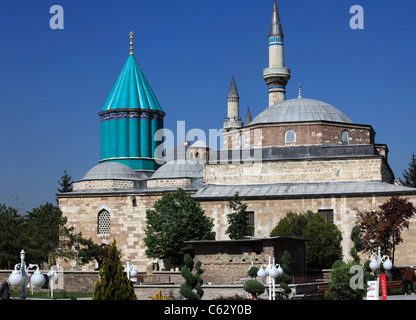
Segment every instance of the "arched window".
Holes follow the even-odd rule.
[[[341,142],[344,146],[345,145],[349,144],[349,135],[348,131],[344,130],[342,133],[341,138]]]
[[[245,146],[245,141],[244,136],[242,133],[239,138],[239,144],[240,148],[244,148]]]
[[[110,219],[110,213],[106,210],[102,210],[98,213],[97,222],[97,233],[103,235],[110,235],[110,226],[111,228]]]
[[[290,129],[291,130],[286,131],[285,136],[285,143],[295,143],[296,141],[296,134],[294,130]]]

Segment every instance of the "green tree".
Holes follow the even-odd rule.
[[[283,236],[299,238],[303,238],[304,231],[309,223],[312,219],[314,214],[312,211],[308,211],[304,214],[299,214],[291,212],[288,212],[285,217],[281,219],[277,225],[272,231],[270,235],[272,237],[279,236]]]
[[[290,212],[284,218],[280,220],[278,224],[272,231],[270,236],[284,236],[298,238],[304,238],[310,240],[306,243],[307,259],[307,264],[309,268],[329,268],[333,263],[333,262],[342,258],[342,247],[341,245],[342,237],[341,233],[334,224],[325,221],[321,214],[309,211],[306,213],[302,213],[298,214]]]
[[[14,265],[20,262],[19,254],[22,249],[22,245],[21,236],[23,232],[24,224],[24,217],[17,214],[16,210],[10,207],[6,207],[3,203],[0,207],[0,269],[13,268]]]
[[[155,202],[154,209],[147,209],[146,214],[147,229],[146,227],[144,241],[147,248],[146,253],[148,257],[162,259],[167,259],[175,267],[181,267],[186,253],[192,254],[193,246],[185,241],[198,240],[215,240],[215,234],[212,230],[214,225],[213,220],[205,215],[199,203],[183,190],[179,188],[175,192],[163,195],[160,199]]]
[[[59,207],[47,202],[45,205],[41,205],[29,212],[25,218],[23,227],[23,231],[20,236],[22,242],[28,259],[39,264],[46,261],[50,264],[54,264],[57,257],[74,259],[76,255],[73,245],[78,244],[80,247],[80,251],[81,263],[87,263],[96,258],[98,262],[102,248],[94,243],[91,238],[87,239],[83,238],[82,233],[75,233],[73,228],[67,226],[67,218],[63,216],[62,212]]]
[[[64,175],[62,176],[60,181],[58,181],[58,184],[62,187],[56,189],[60,192],[58,193],[72,192],[73,190],[73,185],[72,187],[73,182],[71,181],[72,177],[68,175],[66,170],[64,171]]]
[[[233,240],[246,238],[248,236],[252,235],[255,228],[248,226],[248,214],[246,210],[247,208],[247,204],[242,203],[239,196],[238,192],[236,192],[233,198],[229,203],[229,208],[233,211],[229,214],[227,214],[227,219],[229,225],[225,232]]]
[[[403,186],[411,187],[416,188],[416,159],[415,154],[412,154],[411,161],[409,164],[409,169],[404,171],[403,175],[404,181],[399,178],[399,180]]]
[[[335,224],[326,222],[320,213],[315,213],[313,218],[305,229],[304,236],[307,239],[312,239],[306,244],[307,256],[308,254],[307,261],[308,267],[321,269],[330,267],[336,260],[341,260],[343,256],[342,245],[341,247],[342,238],[342,234],[337,228]]]
[[[61,230],[60,242],[59,247],[56,252],[49,255],[51,259],[52,258],[57,257],[75,259],[76,257],[76,251],[74,251],[74,246],[77,245],[79,246],[79,255],[81,264],[85,264],[95,259],[98,264],[98,269],[100,269],[103,263],[104,258],[108,256],[108,245],[102,244],[98,245],[93,242],[91,238],[88,239],[84,238],[81,232],[75,234],[72,227],[68,228],[64,226]]]
[[[48,260],[50,254],[56,252],[60,245],[60,233],[67,221],[66,217],[63,217],[62,212],[59,207],[55,206],[50,203],[46,203],[45,205],[41,205],[37,208],[35,208],[26,216],[25,223],[25,232],[24,236],[25,250],[27,256],[32,262],[41,263]]]
[[[179,293],[184,297],[189,300],[200,300],[203,296],[204,292],[202,289],[203,279],[200,277],[203,272],[201,268],[201,263],[199,260],[194,267],[194,262],[192,258],[188,253],[184,257],[184,265],[181,269],[181,274],[185,281],[181,286]],[[196,274],[191,274],[195,266]]]
[[[132,282],[127,278],[127,274],[124,272],[122,264],[120,260],[120,253],[116,245],[115,239],[110,246],[108,252],[108,258],[104,259],[103,265],[99,272],[99,278],[94,285],[93,300],[137,300],[134,290]]]

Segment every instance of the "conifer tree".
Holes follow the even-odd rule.
[[[248,236],[252,235],[253,231],[253,227],[248,226],[247,218],[248,214],[246,210],[247,208],[247,204],[241,202],[238,192],[236,192],[233,198],[229,203],[230,210],[231,208],[233,213],[228,214],[227,217],[228,223],[229,225],[225,232],[233,240],[246,238]]]
[[[116,246],[116,242],[115,239],[110,246],[108,252],[108,258],[104,259],[103,265],[99,272],[99,278],[95,283],[93,295],[93,300],[137,300],[132,283],[127,277],[127,274],[123,271],[123,267],[120,258],[120,253]]]
[[[411,187],[416,188],[416,158],[414,153],[412,156],[411,162],[409,164],[409,168],[408,170],[404,170],[403,177],[404,177],[404,181],[400,179],[399,179],[402,185],[409,187]]]
[[[73,191],[72,183],[71,178],[72,180],[72,177],[68,175],[66,170],[64,171],[64,175],[62,176],[60,181],[58,181],[58,184],[62,187],[57,189],[60,193],[71,192]]]

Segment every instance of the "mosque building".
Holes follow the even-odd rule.
[[[249,110],[244,122],[240,119],[239,100],[236,79],[232,78],[227,101],[226,120],[223,125],[223,149],[211,150],[204,141],[188,142],[167,152],[167,156],[161,162],[156,151],[161,142],[154,138],[156,132],[163,128],[164,112],[139,65],[133,53],[133,33],[130,34],[130,55],[99,114],[101,123],[101,158],[98,165],[89,170],[81,180],[74,182],[73,192],[57,194],[59,206],[70,225],[97,244],[109,243],[115,238],[123,260],[128,260],[144,272],[150,260],[145,253],[146,210],[153,208],[154,203],[166,193],[181,188],[190,193],[201,205],[206,215],[214,219],[217,240],[226,240],[227,216],[230,211],[228,204],[236,192],[248,206],[249,222],[254,228],[254,237],[267,237],[280,220],[289,212],[319,211],[328,222],[334,223],[342,233],[344,258],[349,260],[352,243],[350,237],[355,221],[357,210],[366,211],[376,209],[393,195],[405,197],[416,204],[416,189],[398,185],[388,162],[388,147],[375,142],[375,132],[371,125],[355,123],[342,112],[328,103],[303,97],[300,85],[298,98],[286,100],[286,86],[290,78],[290,69],[284,65],[284,34],[276,2],[274,1],[270,30],[268,38],[269,66],[263,70],[263,76],[268,88],[269,104],[263,111],[253,119]],[[414,221],[403,232],[404,243],[396,247],[395,264],[404,266],[416,263],[412,256],[416,249],[416,226]]]

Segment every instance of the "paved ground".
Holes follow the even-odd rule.
[[[387,296],[387,300],[416,300],[416,294],[412,295],[389,295]],[[366,298],[363,299],[366,300]],[[381,296],[380,299],[381,301]]]
[[[412,294],[414,295],[395,295],[387,296],[387,300],[416,300],[416,294]]]

